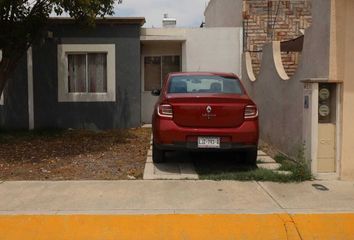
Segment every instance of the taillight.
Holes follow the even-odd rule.
[[[250,119],[257,118],[258,116],[258,110],[256,106],[252,105],[249,105],[245,107],[245,111],[244,116],[245,119]]]
[[[171,118],[173,117],[173,110],[171,105],[169,104],[162,104],[158,106],[158,114],[160,117],[164,117]]]

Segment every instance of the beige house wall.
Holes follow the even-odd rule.
[[[354,32],[353,28],[354,18],[354,1],[350,0],[337,0],[333,1],[332,24],[331,29],[332,29],[331,56],[331,64],[330,77],[333,79],[343,81],[342,111],[343,115],[342,126],[341,166],[341,178],[347,180],[354,180],[354,120],[354,60],[353,56],[354,52]]]
[[[204,14],[205,16],[205,27],[242,27],[243,20],[242,16],[243,6],[243,0],[210,0]]]
[[[172,50],[180,53],[182,60],[182,71],[204,71],[227,72],[231,72],[241,76],[242,46],[242,28],[222,27],[216,27],[214,28],[161,28],[157,29],[151,28],[146,28],[141,30],[141,42],[143,46],[143,55],[152,54],[157,54],[171,53]]]
[[[231,72],[239,75],[241,74],[242,38],[242,28],[201,28],[199,29],[188,29],[186,35],[187,39],[183,46],[183,52],[185,57],[184,68],[185,71],[202,71],[225,72]]]

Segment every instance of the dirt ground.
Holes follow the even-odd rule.
[[[145,161],[150,142],[151,130],[149,129],[137,128],[139,129],[119,130],[100,132],[94,132],[83,130],[52,131],[32,132],[22,132],[0,133],[0,180],[104,180],[141,179],[143,175]]]

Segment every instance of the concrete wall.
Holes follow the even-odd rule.
[[[27,59],[25,55],[20,61],[14,72],[8,81],[4,91],[4,105],[0,105],[0,129],[28,129],[28,105],[27,101],[28,99],[27,76]]]
[[[260,115],[261,139],[269,143],[279,150],[291,156],[295,157],[304,143],[307,151],[306,157],[310,160],[311,154],[311,148],[310,140],[303,134],[303,126],[311,124],[304,115],[304,84],[300,81],[310,79],[328,79],[329,74],[330,34],[330,14],[331,4],[330,0],[312,0],[313,12],[313,25],[305,33],[304,46],[299,66],[294,76],[289,78],[285,72],[281,60],[279,42],[266,45],[263,49],[263,57],[260,72],[256,80],[249,73],[253,70],[248,68],[252,65],[244,61],[243,66],[243,80],[248,91],[259,107]],[[244,60],[251,58],[245,56]]]
[[[189,29],[183,28],[142,28],[141,31],[141,36],[140,38],[142,42],[153,41],[185,41],[186,39],[186,31]]]
[[[312,0],[312,24],[310,28],[306,29],[305,34],[304,42],[304,46],[300,65],[302,69],[301,72],[303,79],[314,78],[329,78],[330,49],[330,45],[331,5],[331,0]]]
[[[333,2],[334,5],[332,15],[334,19],[332,27],[332,31],[334,40],[331,45],[332,52],[331,73],[331,77],[343,81],[342,118],[342,135],[341,142],[342,140],[341,155],[341,179],[352,180],[354,179],[354,143],[353,145],[354,127],[353,123],[354,115],[353,107],[354,105],[354,83],[353,79],[354,73],[354,61],[353,57],[354,51],[354,32],[352,24],[354,21],[354,1],[350,0],[338,0]]]
[[[205,17],[205,27],[242,27],[243,19],[242,13],[243,9],[243,0],[211,0],[208,5],[204,13]]]
[[[242,48],[242,28],[225,28],[196,28],[182,29],[178,28],[174,29],[142,29],[141,34],[141,40],[144,45],[151,46],[143,49],[143,54],[154,52],[156,53],[173,52],[179,51],[179,44],[182,44],[182,71],[205,71],[228,72],[232,72],[241,76]]]
[[[200,29],[188,29],[186,32],[186,38],[187,40],[182,47],[183,55],[183,70],[188,71],[204,71],[227,72],[232,72],[241,76],[241,67],[242,41],[241,37],[242,32],[242,28],[202,28]]]
[[[292,156],[296,156],[297,152],[301,149],[302,144],[303,108],[303,85],[300,81],[299,74],[295,74],[293,78],[289,80],[285,79],[288,77],[279,73],[277,68],[281,67],[279,62],[276,62],[276,54],[280,54],[280,52],[275,53],[276,45],[280,45],[279,41],[265,45],[263,49],[263,57],[260,72],[258,77],[253,83],[247,76],[246,68],[244,74],[243,82],[248,92],[256,103],[259,109],[260,131],[260,138],[264,141],[285,153]]]

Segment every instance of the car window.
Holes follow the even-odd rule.
[[[169,84],[168,89],[168,93],[216,93],[239,94],[243,94],[243,92],[239,79],[233,78],[229,78],[218,76],[176,76],[171,78]]]

